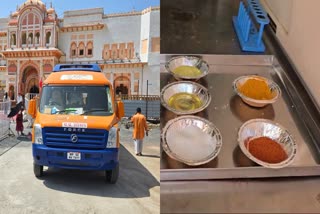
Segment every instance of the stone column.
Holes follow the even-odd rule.
[[[40,66],[39,70],[40,68],[39,73],[39,83],[41,79],[42,79],[43,75],[43,59],[41,59],[40,62]],[[54,59],[53,60],[54,62]],[[54,68],[54,65],[53,66]]]
[[[15,94],[16,92],[15,97],[15,101],[18,95],[19,89],[20,91],[19,86],[20,80],[20,76],[21,74],[19,73],[23,71],[20,71],[20,60],[17,60],[17,66],[16,79]]]
[[[113,87],[114,85],[113,86],[114,77],[114,73],[112,69],[109,69],[110,75],[110,81],[112,85]]]
[[[131,92],[130,94],[133,95],[137,94],[134,92],[135,79],[134,78],[135,69],[133,69],[129,67],[128,69],[127,67],[128,74],[129,72],[131,76],[130,80],[131,90],[130,88]]]

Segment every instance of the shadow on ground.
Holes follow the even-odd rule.
[[[27,136],[19,136],[18,135],[17,140],[22,141],[27,141],[27,142],[31,141],[31,137]]]
[[[119,178],[116,184],[109,184],[104,181],[104,171],[93,171],[71,170],[52,168],[47,169],[42,178],[44,185],[48,188],[59,191],[67,192],[84,195],[91,195],[103,197],[122,198],[135,198],[150,197],[150,189],[160,185],[159,181],[139,162],[137,160],[125,147],[121,146],[120,149],[120,169]]]
[[[145,157],[156,158],[160,158],[160,156],[158,155],[150,155],[142,153],[144,154],[140,157]]]

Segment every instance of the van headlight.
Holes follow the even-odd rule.
[[[35,144],[43,144],[42,129],[40,124],[34,124],[34,132],[35,140]]]
[[[106,148],[116,148],[117,146],[117,128],[113,127],[109,130],[109,131],[107,143]]]

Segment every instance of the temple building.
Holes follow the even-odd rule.
[[[63,17],[59,18],[53,6],[48,7],[40,0],[28,0],[21,5],[17,7],[15,12],[11,13],[9,17],[0,19],[0,86],[12,97],[16,97],[18,93],[25,94],[39,92],[39,85],[50,73],[55,65],[61,63],[79,63],[83,64],[98,63],[106,76],[113,84],[117,94],[138,95],[145,95],[148,87],[148,95],[159,95],[160,81],[160,67],[159,63],[160,45],[160,7],[151,7],[139,12],[136,11],[116,14],[104,14],[103,8],[97,8],[81,10],[65,11]]]

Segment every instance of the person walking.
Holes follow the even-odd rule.
[[[11,102],[9,102],[10,100],[8,94],[8,92],[5,92],[3,100],[4,110],[4,114],[7,115],[9,110],[11,106]]]
[[[8,93],[9,92],[5,92],[4,94],[3,101],[4,102],[8,101],[9,100]]]
[[[24,109],[22,106],[21,109],[17,115],[16,120],[16,130],[19,136],[19,131],[21,135],[24,135],[23,130],[24,129],[23,122],[23,113]]]
[[[131,123],[132,122],[134,127],[133,132],[133,138],[135,146],[135,154],[138,156],[142,156],[143,140],[145,135],[148,136],[148,128],[145,116],[142,114],[141,113],[141,108],[137,108],[136,113],[131,119]]]
[[[23,102],[23,98],[21,93],[19,91],[17,98],[17,104],[21,102]]]

